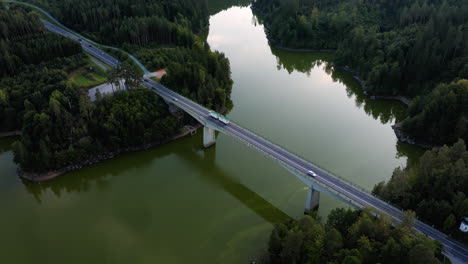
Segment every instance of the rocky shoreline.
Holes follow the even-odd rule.
[[[392,96],[374,95],[370,95],[366,88],[365,81],[360,78],[352,69],[347,66],[334,66],[341,70],[351,73],[354,79],[359,82],[359,83],[364,94],[373,100],[379,99],[390,100],[396,100],[401,102],[406,105],[410,105],[412,101],[408,98],[403,96]]]
[[[67,173],[73,171],[78,170],[84,167],[99,163],[100,162],[111,159],[121,154],[126,153],[137,151],[144,150],[168,143],[186,136],[191,135],[203,125],[198,124],[191,129],[187,129],[181,133],[177,134],[172,137],[168,139],[156,142],[140,145],[141,146],[130,147],[107,153],[99,155],[94,156],[78,163],[68,166],[64,168],[52,171],[41,173],[25,172],[18,165],[17,172],[18,176],[26,180],[33,182],[42,182],[50,180]]]
[[[439,147],[437,145],[431,144],[417,140],[404,133],[401,128],[401,121],[400,123],[396,123],[396,124],[392,126],[392,128],[394,131],[399,141],[402,142],[413,145],[428,149],[431,149],[435,147]]]

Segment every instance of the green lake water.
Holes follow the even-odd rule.
[[[303,184],[276,163],[230,137],[218,134],[216,146],[206,150],[202,146],[202,130],[198,134],[150,150],[125,154],[117,158],[66,175],[46,183],[34,184],[24,182],[17,177],[11,149],[12,139],[0,139],[0,259],[2,263],[201,263],[247,263],[264,250],[273,225],[290,217],[298,218],[302,215],[307,191]],[[369,190],[378,182],[389,179],[394,168],[417,159],[421,153],[421,149],[398,143],[391,126],[404,115],[406,107],[398,102],[369,100],[362,93],[357,83],[349,74],[337,71],[330,66],[331,54],[285,52],[270,48],[262,26],[258,24],[250,8],[233,7],[211,17],[208,40],[212,49],[224,52],[231,62],[234,85],[232,95],[233,107],[227,117],[307,159]],[[345,205],[323,194],[319,211],[324,218],[333,208]]]

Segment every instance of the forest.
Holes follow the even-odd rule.
[[[191,46],[194,40],[195,34],[200,34],[207,30],[209,17],[205,1],[189,0],[163,0],[157,1],[135,0],[131,1],[121,0],[27,0],[33,4],[37,4],[49,12],[58,20],[65,25],[100,43],[118,45],[125,43],[140,45],[145,45],[153,43],[172,45]]]
[[[22,117],[26,108],[30,107],[38,109],[42,109],[47,105],[50,94],[56,89],[65,89],[65,85],[62,81],[66,79],[66,71],[76,67],[83,62],[84,55],[79,44],[46,32],[36,15],[20,9],[6,10],[0,5],[0,51],[0,131],[9,131],[21,129]]]
[[[33,14],[26,14],[26,12],[19,10],[12,12],[2,8],[0,11],[0,59],[0,77],[12,75],[17,72],[24,71],[27,65],[38,64],[42,62],[50,61],[56,58],[65,57],[69,57],[77,54],[81,52],[81,48],[79,44],[70,40],[64,39],[55,35],[46,33],[42,25],[38,20],[37,16]]]
[[[298,220],[290,220],[284,223],[277,224],[271,234],[268,245],[268,251],[260,262],[268,264],[310,263],[331,263],[354,264],[374,263],[391,264],[395,263],[404,264],[433,264],[442,263],[444,257],[441,254],[441,244],[415,232],[411,227],[414,225],[414,213],[406,211],[403,222],[397,226],[393,226],[389,217],[375,218],[370,208],[361,212],[349,209],[337,208],[328,215],[326,223],[321,223],[321,219],[314,213],[305,216]]]
[[[337,67],[351,69],[365,82],[367,93],[371,95],[404,95],[412,98],[425,97],[416,102],[441,101],[433,97],[439,92],[431,93],[439,86],[454,86],[449,83],[468,78],[468,6],[468,2],[463,0],[397,1],[385,1],[381,0],[365,1],[323,0],[255,0],[252,7],[265,24],[265,30],[271,43],[278,47],[336,50],[334,63]],[[447,129],[443,134],[432,134],[434,130],[427,131],[422,124],[404,126],[404,131],[412,136],[421,138],[421,134],[427,134],[423,139],[432,145],[453,144],[458,138]],[[445,124],[452,120],[467,120],[467,105],[460,111],[451,111],[451,116],[446,115],[436,120]],[[432,109],[423,109],[420,104],[412,107],[421,116],[426,116]],[[460,131],[464,131],[462,138],[466,138],[468,133],[468,125],[462,121]],[[414,119],[407,123],[414,123]],[[413,111],[411,118],[415,116]]]
[[[410,106],[408,112],[408,117],[403,121],[402,126],[403,130],[427,142],[435,142],[439,144],[446,142],[456,142],[459,138],[468,143],[468,80],[464,79],[448,84],[439,84],[429,95],[422,97],[417,97]]]
[[[15,160],[24,171],[40,173],[65,167],[94,156],[148,143],[162,141],[176,134],[187,119],[178,120],[170,114],[164,101],[151,91],[139,89],[140,80],[138,71],[128,63],[116,69],[108,70],[107,74],[110,84],[120,77],[125,78],[134,89],[130,91],[121,91],[110,97],[99,95],[97,102],[91,102],[86,91],[72,84],[68,79],[71,72],[87,64],[88,59],[78,43],[48,32],[42,25],[38,13],[2,3],[0,7],[0,44],[2,48],[0,58],[0,97],[0,131],[21,130],[22,136],[15,144]],[[92,13],[99,9],[90,7],[107,5],[107,1],[37,1],[59,19],[97,41],[101,41],[128,48],[135,52],[150,69],[168,68],[168,75],[161,81],[166,85],[207,106],[222,109],[229,100],[232,83],[229,62],[222,54],[210,51],[206,41],[194,34],[204,34],[207,25],[208,17],[205,6],[196,1],[155,1],[153,6],[143,8],[145,1],[138,1],[128,7],[128,1],[113,1],[114,8],[124,10],[120,13],[110,14]],[[146,28],[152,36],[147,36],[145,32],[138,32],[138,40],[129,35],[120,34],[118,30],[127,26],[134,30],[134,24],[125,24],[129,21],[148,26],[151,20],[161,20],[164,28],[152,27]],[[165,29],[174,29],[173,35],[165,33]],[[119,34],[125,37],[114,39],[108,38]],[[191,80],[182,84],[179,80]],[[105,31],[108,26],[114,31]],[[154,58],[165,53],[161,58]],[[191,67],[182,67],[186,64]]]
[[[464,242],[468,242],[468,237],[458,229],[462,219],[468,215],[468,152],[464,140],[460,140],[451,147],[445,146],[428,151],[423,155],[418,163],[404,168],[396,168],[390,180],[386,183],[380,183],[374,187],[373,193],[405,209],[410,209],[415,211],[420,218],[434,224],[439,229]]]
[[[27,171],[45,171],[65,167],[86,159],[92,156],[118,150],[124,148],[162,140],[174,134],[178,129],[177,119],[170,115],[164,101],[154,93],[148,90],[124,91],[117,93],[111,97],[104,97],[95,104],[91,103],[86,95],[69,88],[62,92],[55,90],[50,97],[49,106],[41,112],[31,109],[24,114],[24,118],[21,141],[15,142],[15,161],[21,164],[22,168]]]

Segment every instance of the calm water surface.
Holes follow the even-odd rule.
[[[273,224],[290,217],[301,217],[305,203],[306,189],[304,185],[274,162],[225,135],[219,135],[216,146],[207,150],[202,149],[202,134],[198,134],[151,150],[127,154],[112,160],[71,173],[50,182],[39,184],[27,184],[16,177],[10,139],[0,140],[0,260],[5,263],[246,263],[264,249]],[[369,100],[362,95],[356,82],[347,74],[336,71],[329,64],[332,55],[278,51],[269,47],[262,26],[257,23],[249,8],[234,7],[212,16],[209,38],[211,48],[224,52],[231,62],[234,85],[232,96],[234,106],[228,117],[305,158],[369,190],[378,182],[389,179],[395,167],[405,165],[408,159],[417,159],[421,150],[398,143],[391,126],[405,112],[405,106],[395,102]],[[320,212],[324,217],[333,208],[345,205],[322,194]]]

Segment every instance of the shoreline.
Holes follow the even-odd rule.
[[[394,96],[376,95],[370,95],[366,89],[365,81],[360,78],[355,72],[355,71],[350,68],[347,66],[338,66],[334,65],[335,67],[339,69],[347,72],[351,74],[354,79],[360,83],[361,89],[366,96],[372,100],[380,99],[387,100],[394,100],[399,101],[404,104],[408,106],[411,104],[411,99],[408,98],[404,96],[398,95]]]
[[[337,51],[337,49],[314,49],[296,48],[291,48],[285,47],[278,45],[273,44],[275,43],[269,41],[269,43],[275,48],[279,50],[289,51],[296,52],[324,52],[333,53]]]
[[[102,162],[108,160],[112,159],[122,154],[127,153],[145,150],[168,143],[187,136],[196,133],[198,129],[202,127],[202,124],[198,123],[197,125],[193,126],[192,125],[193,129],[188,129],[169,138],[164,140],[154,142],[132,147],[130,147],[107,153],[94,156],[82,161],[57,170],[50,171],[42,173],[38,173],[26,172],[22,170],[20,166],[18,166],[17,171],[18,176],[23,179],[36,183],[48,181],[63,175],[69,172],[78,170],[82,168]]]
[[[398,95],[394,96],[376,95],[369,95],[368,91],[365,89],[366,85],[365,86],[365,81],[360,78],[352,69],[346,66],[341,66],[333,65],[338,69],[345,71],[351,74],[354,79],[360,83],[361,89],[366,96],[372,100],[380,99],[383,100],[393,100],[398,101],[408,106],[411,104],[411,99],[404,96]],[[295,52],[322,52],[333,53],[337,51],[336,49],[311,49],[293,48],[289,48],[277,45],[271,40],[267,37],[269,44],[274,48],[281,50]]]
[[[418,140],[413,138],[407,134],[402,131],[401,126],[402,122],[400,122],[393,125],[392,126],[392,130],[393,128],[395,134],[397,137],[398,141],[412,145],[427,149],[431,149],[436,147],[440,147],[439,145],[431,144],[425,142],[419,141]]]

